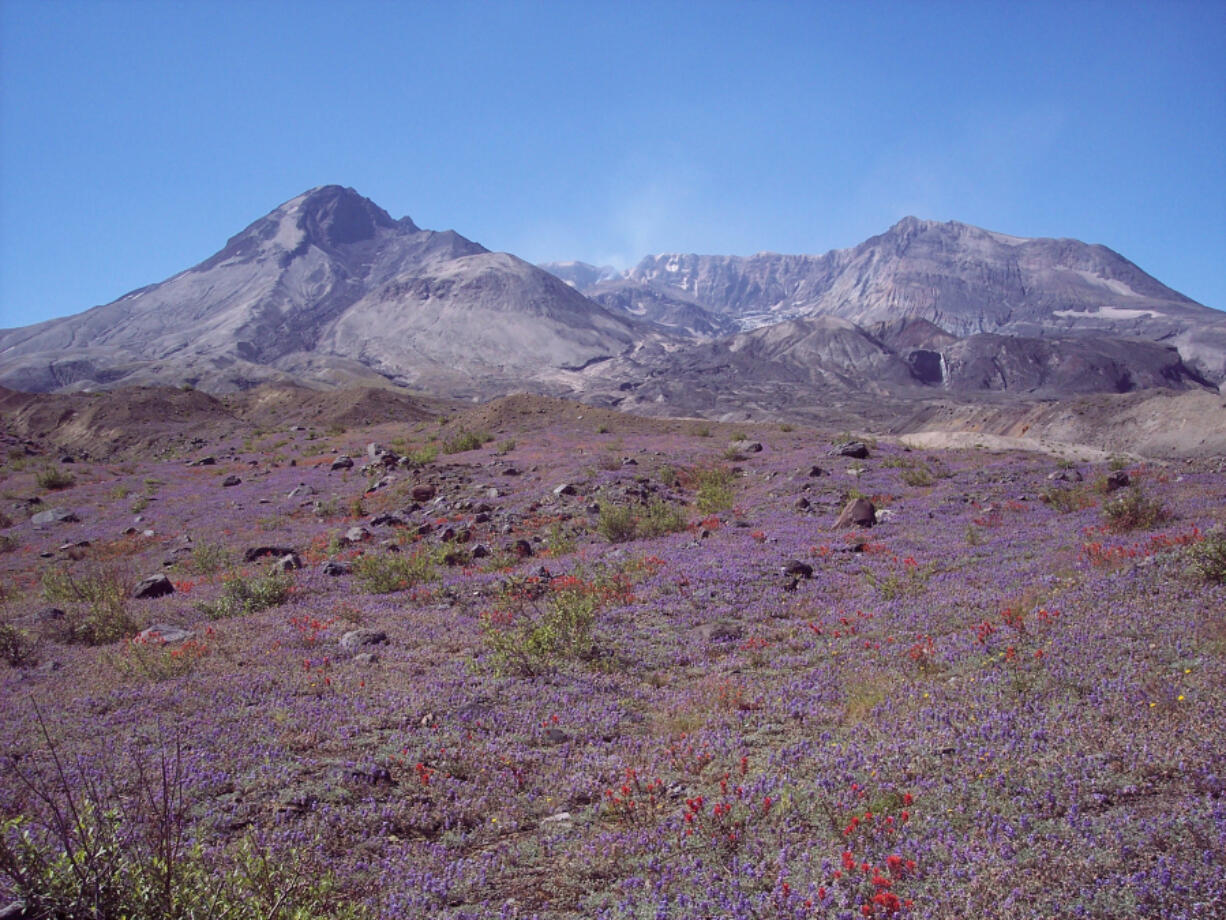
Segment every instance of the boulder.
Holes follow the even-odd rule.
[[[282,573],[303,568],[303,564],[300,557],[295,552],[290,552],[276,560],[273,565],[274,570]]]
[[[425,483],[414,485],[411,492],[412,499],[417,502],[425,502],[434,498],[436,491],[432,485]]]
[[[281,558],[295,553],[292,547],[268,546],[253,546],[244,550],[243,559],[244,563],[251,563],[266,557]]]
[[[834,525],[836,529],[855,527],[872,527],[876,522],[876,509],[873,503],[865,498],[856,498],[849,501],[840,514]]]
[[[36,513],[31,518],[31,523],[37,527],[49,526],[55,524],[76,522],[80,520],[73,510],[62,508],[56,508]]]
[[[781,568],[782,574],[789,576],[794,576],[807,579],[811,578],[813,574],[813,567],[801,561],[792,559],[785,562]]]
[[[367,540],[371,537],[371,532],[363,526],[357,525],[348,529],[344,536],[344,540],[350,544],[363,542]]]
[[[156,598],[174,593],[175,589],[165,574],[156,574],[148,577],[139,582],[132,592],[132,596],[137,599],[143,599]]]
[[[239,485],[242,481],[241,478],[233,474],[229,474],[221,482],[222,487],[231,487]]]
[[[866,444],[860,441],[851,441],[835,448],[832,453],[837,456],[841,456],[856,459],[867,459],[869,456],[869,450]]]
[[[361,628],[347,632],[340,638],[339,643],[341,649],[350,652],[354,652],[361,648],[384,644],[388,642],[388,637],[385,632],[369,628]]]
[[[1105,486],[1107,492],[1111,492],[1128,487],[1131,482],[1130,478],[1127,472],[1123,470],[1118,470],[1111,473],[1106,477]]]
[[[351,566],[346,563],[332,561],[327,561],[322,567],[323,574],[332,577],[337,577],[349,574],[351,571]]]
[[[137,639],[146,643],[153,643],[170,644],[184,641],[194,638],[195,632],[177,626],[159,623],[151,625],[137,635]]]
[[[354,461],[349,457],[345,455],[342,455],[332,462],[330,469],[334,471],[351,469],[354,465]]]

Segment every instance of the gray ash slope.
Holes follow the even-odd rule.
[[[958,338],[984,334],[1032,337],[1111,337],[1159,342],[1175,347],[1195,372],[1216,382],[1226,378],[1226,315],[1197,303],[1160,283],[1127,259],[1104,246],[1067,239],[1029,239],[1010,236],[955,222],[942,223],[907,217],[885,232],[852,248],[819,255],[757,254],[749,257],[676,254],[648,256],[631,270],[616,275],[581,265],[550,267],[588,296],[684,334],[709,335],[745,331],[783,321],[827,316],[845,319],[862,328],[907,319],[926,320]]]
[[[837,398],[879,409],[893,398],[1059,397],[1077,393],[1202,388],[1226,376],[1226,317],[1170,290],[1112,251],[1069,240],[1025,240],[961,225],[908,220],[854,248],[815,256],[651,256],[627,273],[571,262],[550,266],[557,276],[505,253],[494,253],[452,231],[434,232],[393,217],[351,189],[326,185],[291,199],[231,238],[222,250],[193,268],[72,317],[0,332],[0,386],[39,392],[185,383],[216,394],[268,383],[305,383],[315,387],[402,386],[443,397],[488,397],[521,390],[576,396],[606,405],[676,412],[785,411]]]
[[[489,395],[523,380],[547,382],[553,370],[580,367],[627,350],[637,337],[633,322],[604,310],[546,272],[505,253],[494,253],[454,232],[421,230],[408,218],[397,220],[351,189],[326,185],[297,196],[247,227],[211,258],[161,283],[142,288],[85,313],[0,333],[0,384],[33,391],[140,383],[189,383],[220,392],[278,380],[305,379],[334,384],[399,382],[441,391]]]

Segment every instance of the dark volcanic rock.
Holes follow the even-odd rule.
[[[139,599],[156,598],[174,593],[175,589],[169,579],[163,573],[147,577],[137,584],[132,593],[133,597]]]

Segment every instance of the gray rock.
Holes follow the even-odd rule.
[[[160,597],[174,593],[175,589],[165,574],[156,574],[148,577],[139,582],[132,592],[132,596],[137,599],[147,599]]]
[[[413,486],[411,493],[412,501],[421,502],[428,501],[435,497],[436,491],[432,485],[426,483],[422,483]]]
[[[40,527],[63,523],[72,523],[80,520],[76,513],[70,509],[56,508],[36,513],[31,518],[31,522],[35,527]]]
[[[361,628],[347,632],[340,638],[339,643],[341,649],[354,653],[357,649],[384,644],[388,642],[388,637],[385,632],[369,628]]]
[[[273,569],[280,572],[288,572],[294,570],[300,569],[304,566],[301,560],[297,553],[291,552],[277,559],[273,565]]]
[[[840,514],[834,525],[836,529],[855,527],[872,527],[876,522],[876,509],[872,502],[865,498],[858,498],[850,500]]]
[[[754,441],[752,442],[743,442],[740,448],[743,451],[747,453],[756,453],[764,451],[763,445],[759,442]]]
[[[222,487],[231,487],[239,485],[242,481],[241,478],[234,474],[230,474],[223,479],[221,483]]]
[[[1111,473],[1106,477],[1105,486],[1108,492],[1115,491],[1129,486],[1131,482],[1130,478],[1127,472],[1123,470],[1118,470]]]
[[[327,561],[322,567],[323,574],[332,577],[337,577],[349,574],[351,571],[351,566],[346,563],[331,561]]]
[[[318,494],[318,491],[313,487],[304,483],[300,483],[286,495],[288,498],[295,498],[305,496],[310,496]]]
[[[553,494],[557,496],[572,496],[577,494],[577,487],[571,483],[564,483],[553,488]]]
[[[869,456],[869,449],[865,443],[858,441],[853,441],[836,447],[832,453],[837,456],[841,456],[856,459],[867,459]]]
[[[250,547],[244,550],[243,559],[244,563],[251,563],[263,558],[268,557],[281,558],[285,556],[294,554],[295,550],[291,547],[266,545]]]
[[[363,542],[371,538],[371,533],[364,526],[356,525],[347,530],[344,536],[345,541],[350,544]]]
[[[349,457],[345,455],[342,455],[332,462],[330,469],[334,471],[351,469],[354,465],[354,461]]]
[[[138,634],[137,638],[144,642],[170,644],[181,642],[194,638],[195,632],[177,626],[157,623],[150,626]]]

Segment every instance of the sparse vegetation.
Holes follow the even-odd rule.
[[[1189,569],[1193,576],[1202,581],[1211,583],[1222,584],[1226,583],[1226,531],[1218,530],[1205,535],[1201,541],[1190,546],[1187,552]]]
[[[126,576],[113,568],[95,567],[75,572],[66,567],[52,567],[44,570],[41,577],[41,585],[44,598],[51,603],[64,605],[64,634],[68,641],[92,645],[108,644],[134,635],[137,630],[137,624],[128,609],[129,588]]]
[[[289,597],[293,588],[293,579],[287,574],[274,572],[253,576],[234,576],[224,581],[220,595],[215,601],[199,603],[199,609],[212,620],[244,616],[283,604]]]
[[[1117,498],[1104,503],[1102,511],[1108,529],[1116,533],[1151,528],[1169,519],[1171,515],[1160,501],[1146,497],[1139,486],[1132,486]]]
[[[425,549],[412,553],[389,554],[367,553],[357,558],[353,565],[354,576],[363,591],[374,594],[383,594],[408,590],[419,585],[434,581],[438,578],[436,554]]]
[[[71,473],[60,468],[52,466],[46,466],[36,474],[36,483],[40,488],[51,491],[57,491],[72,487],[76,482],[75,476]]]
[[[493,436],[487,432],[480,432],[461,430],[445,441],[443,447],[444,452],[450,454],[460,453],[478,449],[487,443],[493,440]]]
[[[736,475],[730,467],[723,465],[696,467],[687,471],[685,477],[696,491],[695,503],[698,510],[706,515],[730,509],[734,502],[734,492],[732,486]]]
[[[638,506],[601,502],[597,528],[598,533],[612,543],[628,542],[637,539],[646,539],[684,530],[688,525],[685,515],[678,507],[661,500],[653,500],[644,505]]]

